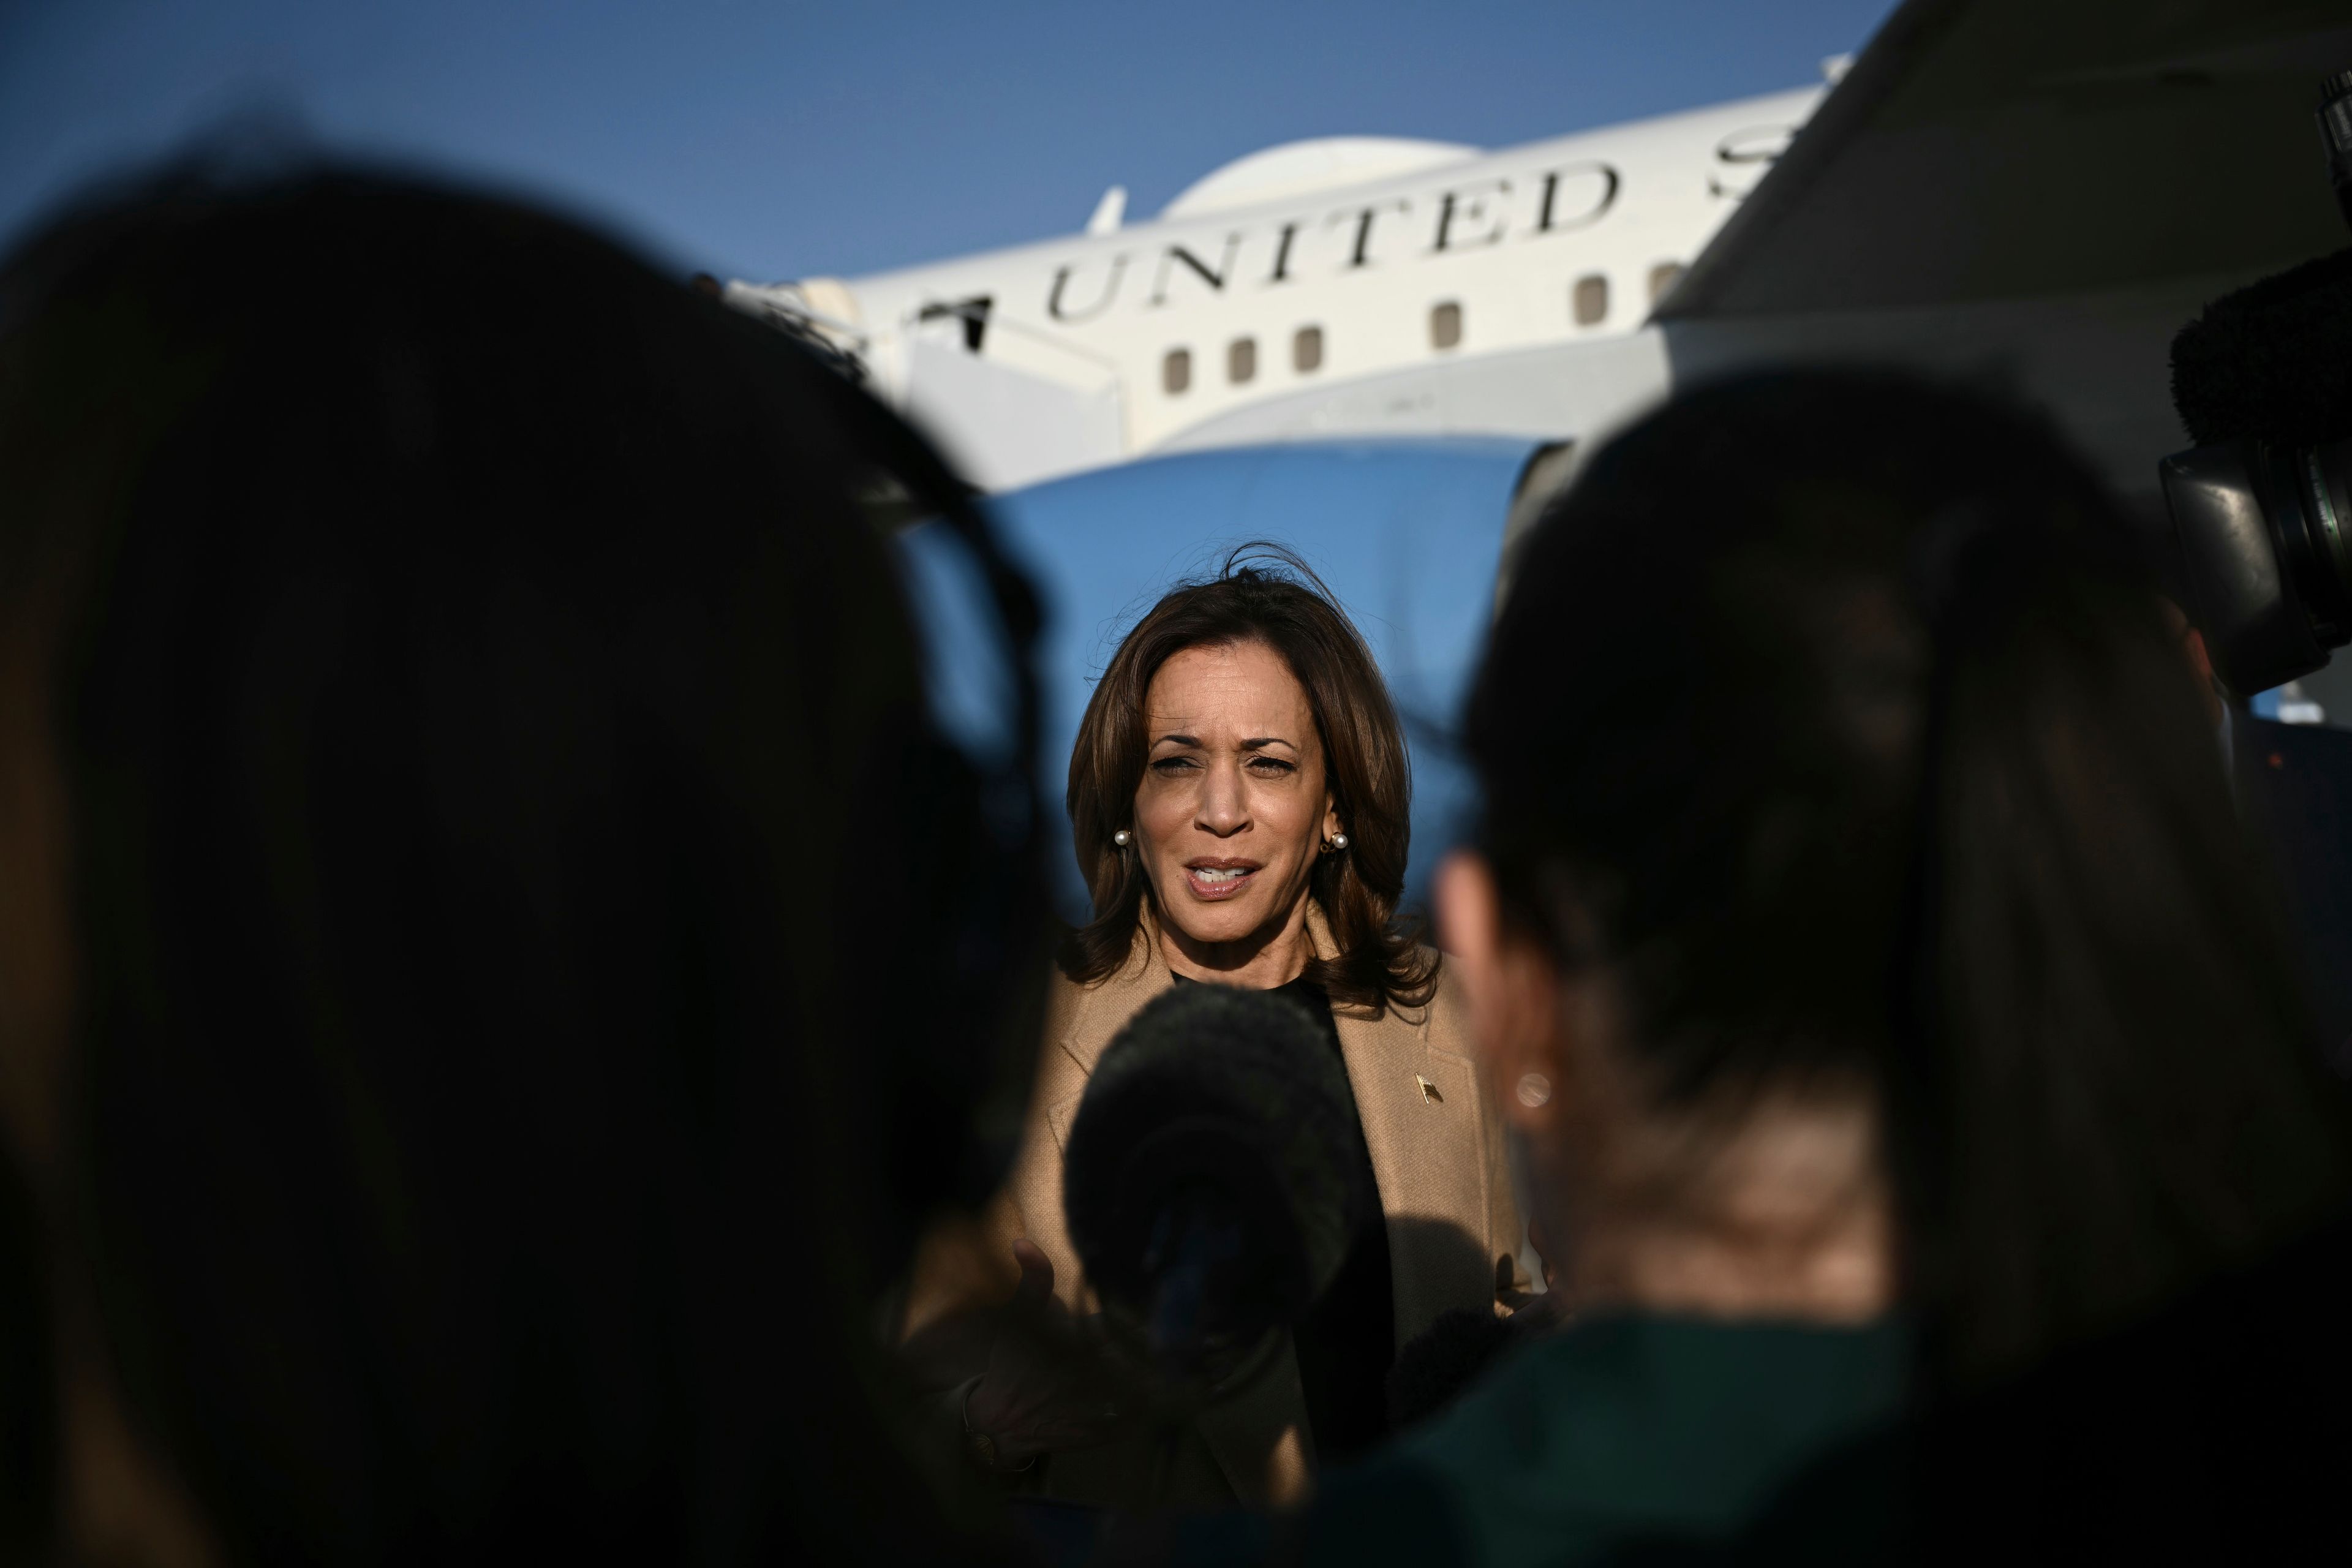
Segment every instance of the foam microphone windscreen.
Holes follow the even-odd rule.
[[[2174,337],[2171,353],[2173,404],[2193,444],[2202,446],[2249,438],[2274,446],[2309,446],[2352,435],[2352,249],[2300,265],[2216,300]]]
[[[1069,1231],[1090,1283],[1105,1300],[1138,1308],[1151,1299],[1154,1230],[1177,1193],[1209,1189],[1238,1225],[1248,1300],[1234,1309],[1246,1320],[1218,1327],[1246,1333],[1294,1321],[1329,1284],[1377,1198],[1366,1190],[1352,1155],[1353,1101],[1342,1068],[1316,1022],[1288,997],[1211,984],[1179,984],[1141,1008],[1104,1051],[1085,1094],[1065,1149],[1065,1205]]]

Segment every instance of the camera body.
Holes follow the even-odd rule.
[[[2197,447],[2162,459],[2158,473],[2173,531],[2180,590],[2221,681],[2242,695],[2274,687],[2326,666],[2333,650],[2352,641],[2352,251],[2343,251],[2256,283],[2212,303],[2176,336],[2172,353],[2174,402]],[[2318,121],[2339,206],[2352,224],[2352,71],[2324,82]]]
[[[2218,674],[2236,692],[2248,693],[2274,687],[2326,666],[2332,649],[2352,640],[2352,439],[2309,447],[2276,447],[2243,440],[2200,447],[2163,458],[2158,476],[2179,547],[2181,583]]]

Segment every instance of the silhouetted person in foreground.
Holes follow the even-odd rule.
[[[1568,1326],[1509,1354],[1444,1415],[1259,1534],[1232,1520],[1191,1526],[1201,1561],[1244,1551],[1314,1563],[1678,1562],[1746,1553],[1798,1560],[2102,1560],[2159,1542],[2254,1549],[2323,1520],[2347,1458],[2341,1217],[2351,1168],[2342,1109],[2316,1060],[2282,929],[2237,822],[2192,677],[2097,485],[2040,426],[1973,399],[1876,374],[1810,373],[1750,378],[1687,395],[1619,437],[1540,525],[1519,563],[1468,708],[1467,740],[1486,803],[1475,846],[1441,869],[1438,909],[1491,1094],[1524,1148],[1533,1215]]]
[[[877,1301],[933,1208],[988,1194],[1021,1120],[1041,970],[1027,595],[934,457],[901,426],[789,342],[576,227],[504,202],[356,174],[321,173],[232,187],[192,171],[75,210],[18,251],[0,279],[0,1109],[32,1217],[0,1275],[11,1394],[33,1318],[58,1388],[55,1422],[8,1420],[15,1554],[128,1564],[934,1562],[958,1549],[886,1431]],[[993,591],[1018,763],[992,774],[937,738],[902,598],[867,503],[908,499],[947,516]]]

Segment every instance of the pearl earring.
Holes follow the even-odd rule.
[[[1552,1089],[1549,1079],[1541,1073],[1528,1072],[1519,1079],[1516,1089],[1516,1097],[1522,1105],[1529,1109],[1538,1109],[1547,1104],[1551,1096]]]
[[[1115,845],[1124,848],[1131,843],[1131,833],[1126,829],[1120,829],[1116,831],[1113,837]]]
[[[1334,850],[1344,850],[1349,847],[1349,837],[1343,832],[1333,834],[1328,841],[1329,847]]]

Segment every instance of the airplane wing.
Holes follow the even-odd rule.
[[[2344,5],[2271,0],[1909,0],[1883,26],[1775,167],[1714,237],[1656,313],[1662,322],[1875,309],[2161,287],[2187,278],[2248,278],[2345,245],[2312,118],[2321,75],[2352,66],[2352,19]]]
[[[2003,391],[2053,416],[2132,505],[2155,514],[2157,458],[2187,444],[2169,401],[2169,341],[2206,301],[2256,278],[2346,245],[2314,116],[2321,77],[2352,65],[2352,14],[2337,0],[1909,0],[1883,26],[1764,180],[1719,230],[1654,314],[1673,387],[1759,363],[1849,359],[1896,364]]]
[[[1370,377],[1343,387],[1265,402],[1186,432],[1178,447],[1337,435],[1491,432],[1593,443],[1675,388],[1760,364],[1846,361],[1893,364],[2000,391],[2051,414],[2131,504],[2154,512],[2156,459],[2187,443],[2169,403],[2169,340],[2208,300],[2274,269],[2345,246],[2313,115],[2322,76],[2352,66],[2352,11],[2338,0],[1908,0],[1884,25],[1780,158],[1632,337],[1569,342]]]

